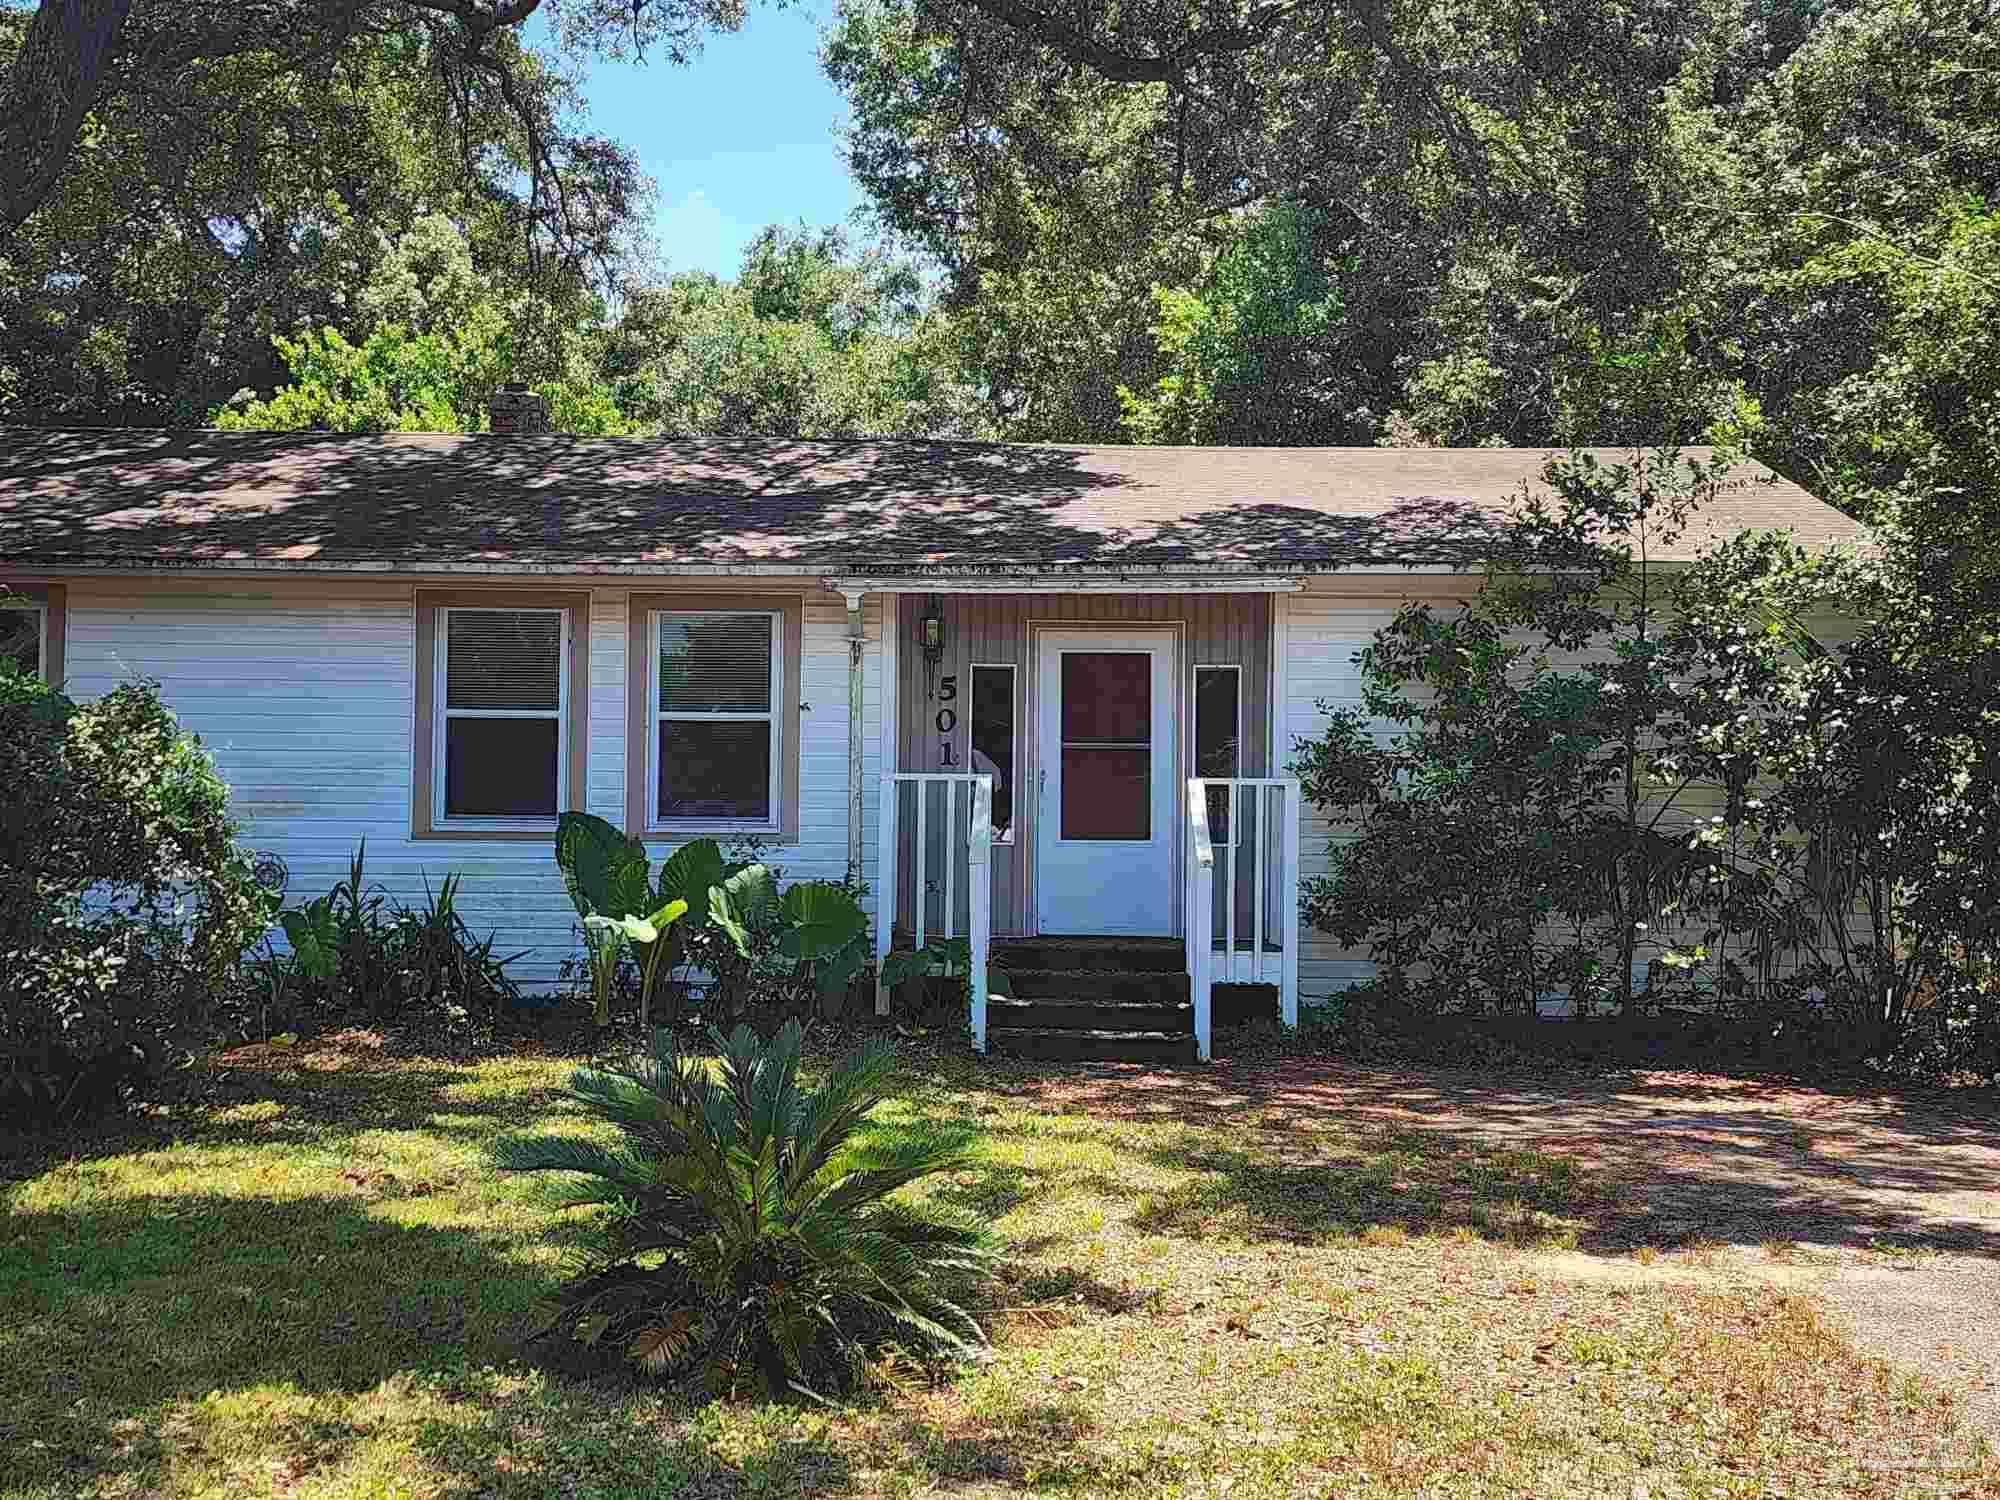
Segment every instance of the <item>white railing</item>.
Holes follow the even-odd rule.
[[[1189,826],[1186,916],[1186,947],[1199,1055],[1204,1062],[1211,1058],[1212,987],[1216,983],[1264,983],[1278,986],[1282,1023],[1296,1027],[1298,995],[1300,787],[1293,778],[1191,778],[1187,784]],[[1218,867],[1222,894],[1220,932],[1217,920]],[[1211,801],[1220,805],[1220,827],[1211,816]]]
[[[971,1019],[975,1050],[984,1054],[987,1047],[987,976],[991,936],[992,775],[984,774],[932,773],[893,773],[882,778],[878,836],[876,950],[878,968],[890,952],[894,927],[905,916],[919,950],[930,936],[929,897],[935,884],[942,898],[937,936],[949,940],[955,937],[960,849],[964,850]],[[913,785],[911,911],[902,912],[900,817],[902,785]],[[942,869],[941,882],[928,879],[933,825],[929,823],[930,803],[942,800],[938,862]],[[877,1013],[887,1013],[887,991],[878,978]],[[961,823],[959,787],[965,787],[965,816]],[[930,788],[943,785],[941,799]]]

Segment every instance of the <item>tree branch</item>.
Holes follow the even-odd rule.
[[[972,7],[1055,50],[1066,58],[1116,83],[1173,83],[1182,79],[1193,65],[1206,59],[1243,54],[1262,44],[1297,9],[1294,5],[1268,0],[1254,6],[1242,22],[1212,26],[1193,33],[1166,53],[1151,55],[1124,53],[1096,40],[1061,19],[1018,0],[966,0]]]

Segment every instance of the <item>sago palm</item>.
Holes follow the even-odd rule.
[[[775,1394],[844,1388],[871,1351],[891,1343],[932,1358],[972,1352],[985,1338],[965,1299],[996,1261],[990,1238],[976,1226],[917,1210],[891,1196],[905,1185],[962,1163],[958,1152],[922,1138],[904,1138],[864,1151],[853,1140],[862,1119],[887,1093],[894,1073],[891,1047],[872,1042],[833,1067],[817,1091],[798,1085],[802,1031],[794,1021],[766,1045],[745,1025],[726,1038],[709,1029],[720,1064],[681,1048],[671,1031],[657,1031],[652,1056],[635,1058],[624,1070],[583,1068],[571,1080],[571,1094],[588,1112],[616,1126],[623,1138],[612,1146],[556,1136],[513,1140],[500,1148],[502,1170],[567,1174],[553,1195],[560,1207],[599,1206],[605,1243],[561,1293],[557,1328],[591,1345],[617,1347],[645,1370],[723,1390],[748,1382]]]

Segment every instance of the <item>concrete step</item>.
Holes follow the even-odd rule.
[[[1126,1033],[1153,1032],[1185,1036],[1193,1033],[1193,1012],[1190,1004],[1132,1003],[1108,1003],[1057,998],[1023,998],[1017,994],[1013,999],[991,998],[988,1003],[988,1026],[1002,1028]]]
[[[1194,1063],[1197,1055],[1193,1036],[1169,1036],[1156,1033],[1095,1030],[1064,1031],[991,1028],[988,1034],[990,1048],[1006,1055],[1052,1060],[1093,1060],[1139,1062]]]
[[[1082,1002],[1181,1005],[1190,1002],[1190,978],[1186,973],[1107,971],[1072,968],[1019,969],[1002,965],[1015,999],[1055,999]]]
[[[1011,975],[1018,970],[1069,971],[1128,973],[1185,973],[1185,945],[1177,938],[1148,938],[1039,936],[995,941],[992,955]]]

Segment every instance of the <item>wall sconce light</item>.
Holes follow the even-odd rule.
[[[933,678],[944,654],[944,625],[940,599],[934,594],[929,597],[919,623],[921,647],[926,664],[927,682]]]

